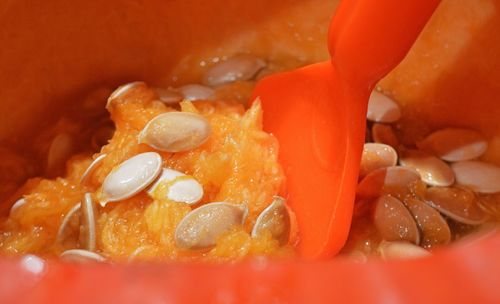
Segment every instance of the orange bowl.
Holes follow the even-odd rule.
[[[83,93],[102,84],[113,86],[140,78],[155,85],[179,85],[199,78],[208,60],[243,50],[281,62],[286,68],[323,60],[328,57],[325,43],[327,25],[337,1],[316,0],[244,1],[237,0],[120,2],[113,0],[103,2],[74,0],[70,2],[59,0],[44,3],[19,0],[0,2],[0,111],[4,113],[0,128],[0,141],[15,150],[29,150],[31,137],[39,127],[52,121]],[[38,265],[30,256],[16,259],[0,258],[0,303],[31,302],[116,302],[120,303],[155,302],[308,302],[415,302],[500,303],[500,291],[496,290],[500,277],[500,234],[487,236],[472,243],[457,243],[428,258],[406,261],[357,263],[343,258],[313,262],[280,262],[257,259],[234,264],[209,265],[197,264],[129,265],[74,265],[51,261]],[[500,112],[496,99],[500,90],[500,36],[495,33],[500,26],[497,0],[444,0],[404,62],[379,84],[389,90],[404,107],[405,118],[400,124],[421,126],[404,135],[409,139],[432,129],[445,126],[462,126],[478,129],[490,138],[490,147],[483,158],[500,166],[500,126],[497,122]]]

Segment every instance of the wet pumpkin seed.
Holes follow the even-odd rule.
[[[79,237],[80,245],[84,248],[90,251],[96,251],[96,222],[97,210],[90,193],[86,193],[81,203],[80,222],[80,239]]]
[[[190,204],[197,204],[203,197],[204,192],[202,185],[193,177],[172,169],[164,168],[161,175],[148,191],[149,194],[154,198],[166,198],[172,201]]]
[[[139,135],[139,143],[143,143],[161,151],[170,152],[179,152],[188,151],[196,148],[203,144],[209,137],[211,130],[210,124],[203,116],[194,113],[180,112],[168,112],[154,117],[144,128]]]
[[[20,198],[11,206],[9,214],[10,215],[17,211],[21,207],[27,203],[26,199],[22,198]]]
[[[60,258],[65,261],[72,262],[80,263],[95,262],[105,262],[106,260],[103,256],[97,253],[91,251],[79,249],[69,249],[71,250],[67,250],[60,254]]]
[[[158,153],[154,152],[146,152],[134,156],[131,158],[123,162],[109,174],[105,179],[102,186],[100,198],[100,203],[103,207],[109,202],[123,200],[132,196],[138,193],[147,187],[157,178],[161,171],[162,159]]]
[[[265,208],[257,218],[251,233],[252,237],[256,237],[260,234],[265,231],[269,231],[273,237],[275,239],[279,241],[280,245],[284,245],[288,243],[290,232],[290,216],[286,207],[284,198],[275,195],[273,202],[266,208]]]
[[[141,81],[136,81],[119,86],[109,97],[107,101],[106,107],[109,111],[109,107],[111,106],[113,100],[119,98],[123,96],[130,90],[139,87],[146,87],[145,83]]]
[[[477,158],[483,155],[487,148],[487,141],[480,133],[472,130],[453,128],[445,128],[432,133],[416,145],[421,149],[425,150],[437,155],[444,160],[452,162],[469,160]]]
[[[476,192],[490,194],[500,192],[500,167],[485,162],[477,161],[464,161],[451,164],[451,167],[456,177],[457,184],[467,187]]]
[[[56,241],[60,243],[62,243],[66,237],[67,231],[66,231],[72,219],[80,212],[81,204],[82,203],[78,203],[70,209],[63,219],[62,223],[59,227],[56,237]]]
[[[377,91],[373,91],[370,96],[368,104],[367,119],[371,121],[385,123],[392,123],[398,121],[401,117],[401,111],[399,105],[393,100],[389,97]]]
[[[217,86],[223,84],[240,80],[248,80],[254,77],[258,71],[264,68],[266,64],[262,59],[248,54],[239,54],[241,55],[236,55],[224,61],[220,61],[208,69],[203,78],[203,84],[210,86]]]
[[[201,100],[211,100],[215,98],[215,90],[209,87],[197,84],[188,84],[190,85],[185,85],[178,88],[179,92],[182,94],[183,98],[190,101]]]
[[[81,176],[80,181],[81,184],[85,184],[88,180],[96,168],[97,169],[102,163],[102,162],[107,155],[108,154],[102,154],[100,155],[94,159]]]
[[[487,220],[487,216],[478,205],[476,201],[477,200],[476,196],[472,191],[465,189],[453,187],[433,187],[428,189],[426,196],[426,202],[447,216],[458,222],[469,225],[478,225],[483,223]]]
[[[182,94],[176,90],[168,88],[156,88],[154,89],[157,94],[160,101],[167,105],[172,105],[177,104],[182,101],[183,97],[184,98]]]
[[[425,248],[431,248],[440,245],[448,244],[451,240],[451,233],[450,228],[446,221],[437,210],[420,200],[410,198],[405,201],[405,204],[415,219],[422,234],[422,239],[420,245]]]
[[[396,166],[377,169],[367,174],[359,183],[357,189],[357,196],[360,198],[375,198],[383,194],[388,193],[399,192],[403,189],[407,189],[410,184],[420,181],[420,176],[418,172],[411,168]]]
[[[214,202],[202,206],[189,212],[179,223],[175,231],[175,242],[178,247],[189,249],[205,248],[215,245],[217,238],[235,226],[242,225],[247,215],[248,211],[247,207],[243,205],[236,205],[224,202]]]
[[[398,157],[396,151],[390,146],[384,144],[372,143],[365,143],[363,149],[361,162],[360,169],[360,175],[361,177],[377,169],[382,168],[394,166],[396,165]]]
[[[52,141],[49,148],[47,156],[47,160],[46,171],[48,175],[53,176],[60,174],[64,169],[65,163],[71,156],[74,150],[74,143],[73,136],[67,133],[61,133],[56,136]]]
[[[384,241],[380,243],[378,250],[382,258],[386,260],[399,259],[411,259],[425,257],[431,255],[430,252],[414,244],[406,242],[386,242]]]
[[[384,240],[389,241],[407,241],[416,244],[420,244],[420,233],[416,223],[412,215],[401,201],[389,195],[383,195],[375,201],[374,224]]]
[[[455,176],[451,168],[445,162],[434,156],[424,152],[416,150],[409,150],[404,152],[400,158],[400,164],[405,167],[409,167],[414,169],[418,172],[425,183],[432,186],[449,186],[453,184],[455,180]]]

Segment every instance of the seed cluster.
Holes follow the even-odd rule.
[[[357,189],[357,206],[355,211],[353,228],[347,245],[344,251],[359,260],[366,260],[366,254],[378,254],[384,258],[410,258],[428,255],[434,249],[460,237],[459,227],[471,227],[466,230],[479,230],[486,227],[486,222],[495,220],[491,210],[484,203],[496,204],[487,199],[490,195],[500,192],[500,168],[478,159],[487,151],[487,141],[481,133],[473,130],[457,128],[446,128],[435,131],[413,145],[403,145],[395,132],[396,125],[402,116],[398,104],[387,95],[374,91],[370,97],[367,116],[368,123],[367,136],[363,151],[360,169],[360,179]],[[372,226],[376,233],[370,232]]]

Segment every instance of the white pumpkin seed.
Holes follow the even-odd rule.
[[[197,84],[187,84],[189,85],[185,85],[178,88],[179,92],[183,95],[184,99],[191,101],[198,100],[213,100],[215,97],[215,90],[209,87]]]
[[[478,206],[476,195],[471,191],[466,189],[447,187],[433,187],[428,189],[426,196],[426,202],[447,216],[458,222],[470,225],[478,225],[484,223],[487,219],[487,214]]]
[[[500,167],[485,162],[477,161],[464,161],[451,164],[451,167],[456,177],[457,184],[465,186],[476,192],[483,193],[495,193],[500,192]]]
[[[209,137],[211,130],[210,124],[203,116],[194,113],[180,112],[168,112],[159,115],[149,121],[139,135],[139,143],[144,143],[158,150],[168,152],[179,152],[188,151],[196,148],[203,144]]]
[[[378,250],[382,258],[386,260],[397,259],[411,259],[424,257],[432,255],[430,252],[418,246],[411,243],[405,242],[386,242],[384,241],[380,243]]]
[[[53,176],[61,173],[65,166],[65,162],[69,159],[72,154],[74,149],[74,145],[73,138],[70,134],[65,133],[61,133],[55,137],[52,141],[48,151],[47,157],[47,161],[46,172],[51,176]]]
[[[410,184],[420,180],[420,174],[415,170],[410,168],[397,166],[392,166],[394,167],[381,168],[368,173],[361,181],[358,185],[356,194],[360,198],[375,198],[385,193],[400,189],[407,188]]]
[[[100,203],[103,207],[109,202],[123,200],[133,196],[147,187],[157,178],[161,171],[162,159],[158,153],[154,152],[145,152],[137,155],[123,162],[108,175],[103,182]]]
[[[91,176],[95,169],[99,167],[102,163],[102,162],[107,155],[108,154],[102,154],[100,155],[94,159],[81,176],[80,181],[81,184],[85,184],[86,183],[88,178]]]
[[[148,194],[153,197],[159,196],[163,198],[165,197],[172,201],[190,204],[197,204],[203,197],[204,192],[202,185],[193,177],[172,169],[164,168],[161,175],[148,191]]]
[[[455,181],[455,176],[450,166],[438,158],[422,151],[414,150],[409,150],[404,152],[400,158],[400,164],[405,167],[409,167],[414,169],[418,172],[425,183],[432,186],[451,186]]]
[[[109,97],[107,101],[106,108],[108,109],[111,104],[112,100],[116,99],[120,97],[125,94],[129,90],[138,86],[146,86],[145,82],[140,81],[136,81],[119,86]]]
[[[235,226],[243,224],[248,212],[248,208],[244,205],[236,205],[224,202],[214,202],[202,206],[189,212],[179,223],[175,231],[175,242],[178,247],[192,249],[209,247],[215,245],[217,238]]]
[[[60,256],[61,260],[67,261],[70,262],[82,263],[91,262],[105,262],[106,260],[104,257],[94,252],[86,250],[78,249],[71,249],[63,252]]]
[[[182,94],[179,92],[173,89],[169,88],[156,88],[154,89],[157,94],[160,101],[167,105],[171,105],[178,104],[184,98]]]
[[[22,198],[20,199],[19,199],[11,206],[10,210],[9,215],[12,215],[14,212],[27,203],[26,199]]]
[[[215,86],[239,80],[248,80],[254,77],[258,71],[264,68],[266,64],[262,59],[248,54],[241,54],[232,57],[224,61],[220,61],[216,64],[207,70],[203,78],[203,84],[210,86]]]
[[[360,175],[361,177],[377,169],[386,167],[395,166],[397,162],[398,156],[395,150],[391,146],[383,144],[373,143],[365,143],[364,145],[361,162],[360,169]]]
[[[20,260],[21,267],[26,271],[30,272],[31,274],[38,275],[42,275],[46,268],[46,265],[45,260],[35,255],[29,254],[24,254]]]
[[[384,195],[377,199],[375,203],[374,222],[375,226],[385,241],[406,241],[418,244],[420,243],[420,233],[416,223],[412,215],[402,202],[395,198],[389,195]]]
[[[372,127],[371,134],[372,138],[375,143],[379,143],[388,145],[393,147],[394,148],[398,148],[399,146],[399,141],[394,131],[390,125],[375,123]]]
[[[63,243],[65,236],[66,238],[66,231],[72,218],[77,215],[80,211],[81,205],[81,203],[78,203],[70,209],[63,219],[62,223],[59,227],[56,237],[56,241],[59,243]]]
[[[280,245],[284,245],[288,243],[290,232],[290,216],[287,209],[285,205],[285,199],[276,195],[273,201],[267,208],[265,208],[257,218],[251,233],[251,237],[256,237],[264,231],[269,231],[273,237],[280,242]]]
[[[448,244],[451,239],[451,232],[448,224],[438,211],[424,202],[417,199],[410,198],[405,201],[405,204],[415,219],[422,234],[422,239],[420,245],[425,248],[431,248],[440,245]]]
[[[368,104],[367,117],[368,120],[376,122],[388,123],[392,123],[398,121],[401,117],[401,111],[399,105],[393,100],[387,96],[383,94],[376,91],[373,91],[370,96]]]
[[[435,154],[444,160],[452,162],[469,160],[477,158],[483,155],[487,149],[487,141],[480,133],[472,130],[453,128],[446,128],[435,132],[426,137],[423,141],[420,142],[416,145],[421,149]]]
[[[96,220],[97,210],[90,193],[86,193],[83,200],[81,204],[80,223],[80,239],[79,237],[80,245],[84,248],[91,251],[95,251],[96,247]]]

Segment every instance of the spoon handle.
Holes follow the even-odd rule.
[[[333,65],[348,84],[360,89],[372,89],[374,85],[398,64],[405,56],[440,2],[440,0],[342,0],[331,23],[329,31],[329,39],[328,44]]]

